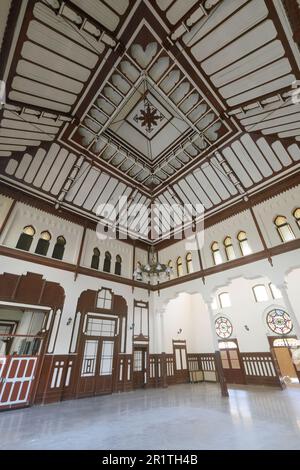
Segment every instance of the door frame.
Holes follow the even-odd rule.
[[[146,341],[145,342],[133,343],[132,356],[132,381],[133,389],[145,388],[149,387],[150,366],[149,351],[149,343],[150,342]],[[135,387],[135,383],[134,376],[135,373],[141,371],[135,371],[134,368],[134,352],[137,351],[142,351],[143,355],[146,354],[146,359],[145,363],[143,360],[143,366],[144,368],[142,370],[144,374],[144,382],[142,387]]]
[[[240,385],[247,384],[246,375],[246,374],[241,354],[239,348],[238,340],[235,338],[229,338],[225,339],[220,339],[218,340],[218,344],[223,343],[227,343],[231,342],[235,343],[237,347],[235,348],[227,348],[221,349],[219,348],[221,354],[221,351],[228,351],[233,350],[237,351],[238,358],[240,365],[240,369],[242,376],[242,378],[243,382],[239,384],[228,382],[228,379],[225,374],[226,374],[226,370],[238,370],[231,367],[229,368],[231,369],[225,369],[222,364],[222,366],[223,372],[225,376],[226,382],[229,385]],[[229,357],[230,367],[231,365],[231,358]],[[222,359],[221,357],[221,361],[222,363]]]
[[[298,371],[295,366],[292,360],[292,356],[291,349],[289,346],[274,346],[274,341],[278,339],[294,339],[298,340],[297,336],[296,335],[292,335],[288,335],[268,336],[268,339],[270,347],[270,352],[275,363],[276,364],[277,372],[280,378],[280,381],[283,382],[283,378],[277,359],[275,351],[276,347],[286,347],[288,350],[291,357],[291,361],[294,368],[300,384],[300,370]]]

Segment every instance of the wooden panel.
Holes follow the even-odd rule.
[[[255,353],[241,353],[241,356],[244,366],[246,378],[246,382],[250,384],[271,385],[276,385],[280,386],[280,380],[277,374],[275,366],[272,357],[271,353],[261,352]]]

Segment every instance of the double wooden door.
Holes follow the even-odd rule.
[[[85,339],[81,364],[78,391],[78,396],[88,396],[112,393],[113,385],[114,360],[115,346],[115,338],[109,337],[103,337],[89,336],[88,339]]]
[[[225,378],[227,383],[232,384],[246,384],[244,368],[237,344],[232,342],[225,343],[227,342],[222,342],[225,348],[220,350],[222,365]]]

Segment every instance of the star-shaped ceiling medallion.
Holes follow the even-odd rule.
[[[164,117],[154,106],[150,105],[149,101],[145,100],[144,103],[144,109],[140,109],[139,113],[134,116],[134,118],[135,122],[139,123],[140,121],[141,126],[145,128],[148,133],[151,133],[156,126],[158,125],[158,121],[163,121]]]

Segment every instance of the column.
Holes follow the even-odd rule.
[[[224,397],[228,397],[229,395],[226,381],[222,365],[221,356],[219,348],[219,344],[217,334],[216,335],[214,316],[211,305],[211,300],[207,301],[206,300],[206,304],[209,315],[211,327],[213,338],[213,344],[214,348],[215,360],[216,372],[219,380],[221,391],[221,395]]]
[[[283,283],[277,286],[280,290],[287,310],[287,312],[290,316],[292,320],[295,332],[299,340],[300,338],[300,325],[293,308],[288,295],[288,287],[286,282]]]

